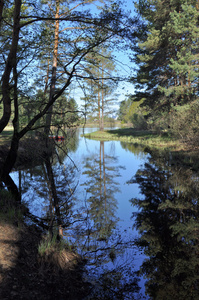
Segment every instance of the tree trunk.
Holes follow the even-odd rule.
[[[9,191],[10,191],[12,195],[13,195],[16,202],[16,204],[20,204],[21,203],[21,199],[20,194],[18,190],[18,188],[14,182],[10,175],[8,175],[4,177],[2,181],[6,186],[8,190]]]
[[[2,19],[3,12],[4,2],[4,0],[0,0],[0,32],[1,30],[1,25],[3,17]]]
[[[52,168],[49,157],[46,157],[45,163],[47,172],[48,179],[49,181],[50,191],[52,195],[53,204],[55,211],[55,213],[57,221],[58,230],[57,235],[57,239],[60,239],[62,236],[63,235],[62,230],[62,225],[61,214],[59,204],[59,199],[57,193],[54,177]]]
[[[98,85],[98,111],[99,125],[100,131],[101,129],[101,115],[100,100],[100,90]]]
[[[59,0],[56,0],[56,11],[55,18],[57,19],[55,22],[55,36],[54,43],[53,62],[52,75],[50,89],[49,102],[51,101],[53,96],[55,92],[56,79],[57,63],[58,48],[59,38],[59,19],[58,21],[59,15]],[[47,113],[46,119],[46,123],[45,132],[46,140],[47,142],[48,138],[50,131],[51,121],[52,119],[53,105],[51,105],[48,110]]]
[[[17,157],[18,148],[19,144],[19,139],[17,134],[15,133],[14,132],[11,144],[11,147],[8,154],[3,166],[1,174],[1,181],[4,182],[7,187],[11,192],[14,196],[16,201],[19,202],[20,202],[20,194],[17,187],[12,179],[9,174],[11,171],[16,161]]]
[[[18,78],[16,63],[13,67],[14,90],[14,109],[15,113],[13,121],[14,132],[12,137],[11,146],[0,173],[0,177],[7,187],[13,194],[17,202],[21,201],[21,197],[17,187],[14,182],[9,175],[16,161],[18,152],[19,143],[20,137],[19,139],[18,128],[18,121],[19,123],[18,116],[18,90],[17,92]]]
[[[103,77],[104,73],[103,64],[102,65],[102,83],[101,98],[101,130],[104,131],[104,81]]]
[[[4,72],[2,78],[2,92],[3,98],[2,96],[3,108],[3,115],[1,119],[0,120],[0,133],[1,133],[8,123],[10,119],[11,114],[11,110],[10,85],[10,78],[11,72],[13,68],[17,64],[16,59],[16,55],[18,46],[20,27],[20,16],[21,4],[21,0],[15,0],[14,19],[13,29],[12,42],[9,54],[8,55]]]

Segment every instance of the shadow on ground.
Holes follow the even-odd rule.
[[[66,263],[64,267],[52,261],[41,260],[38,255],[38,248],[41,238],[41,233],[35,225],[19,229],[12,225],[1,224],[0,227],[0,279],[1,283],[0,288],[0,299],[8,300],[20,299],[29,300],[33,299],[46,300],[54,299],[58,300],[65,299],[73,300],[83,299],[88,292],[89,288],[87,284],[82,282],[82,265],[81,261],[74,266]]]

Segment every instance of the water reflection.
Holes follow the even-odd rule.
[[[86,175],[86,181],[81,185],[85,187],[85,191],[89,194],[88,195],[87,203],[89,204],[89,216],[93,223],[93,231],[97,230],[96,231],[96,238],[99,240],[107,240],[111,236],[113,228],[115,227],[118,218],[116,216],[117,204],[117,200],[114,195],[120,191],[119,184],[115,179],[120,176],[119,172],[119,168],[116,164],[117,158],[113,156],[105,154],[104,149],[104,142],[100,141],[99,154],[95,153],[84,158],[83,163],[83,174]]]
[[[20,167],[20,171],[17,171],[18,175],[19,188],[23,201],[29,206],[29,213],[28,215],[35,223],[38,219],[39,224],[48,229],[51,235],[62,235],[63,229],[69,226],[71,216],[72,198],[76,185],[74,180],[76,167],[73,163],[66,165],[62,162],[69,150],[69,145],[72,145],[70,151],[76,151],[78,144],[78,140],[75,132],[70,131],[66,137],[64,142],[56,144],[55,153],[51,157],[47,156],[42,160],[41,160],[34,165],[34,161],[31,165]],[[71,140],[72,136],[74,141],[69,144],[67,140]]]
[[[140,274],[145,275],[147,279],[146,286],[146,293],[153,299],[198,299],[199,295],[199,259],[198,255],[199,251],[198,241],[199,225],[199,209],[198,202],[199,192],[198,175],[192,170],[184,165],[180,157],[173,154],[156,152],[151,153],[150,157],[143,167],[139,169],[130,183],[138,183],[144,199],[134,198],[131,201],[133,205],[138,207],[139,212],[133,214],[135,225],[141,236],[137,239],[137,245],[143,249],[145,254],[148,258],[144,261],[140,269]]]
[[[136,146],[135,155],[128,150],[118,142],[112,142],[86,141],[77,135],[72,143],[71,139],[65,144],[58,144],[54,156],[34,166],[29,166],[21,170],[17,179],[20,183],[23,202],[27,203],[33,221],[37,221],[52,233],[61,233],[69,245],[71,244],[86,261],[85,280],[92,283],[92,288],[88,299],[144,299],[143,295],[139,296],[139,281],[135,265],[138,258],[134,241],[135,233],[131,228],[130,214],[135,208],[130,206],[129,199],[130,187],[125,184],[129,174],[136,170],[146,155],[141,153]],[[69,141],[73,146],[68,157]],[[137,195],[138,189],[134,187],[134,194]]]
[[[85,204],[81,208],[81,216],[86,222],[76,222],[76,231],[68,229],[68,232],[77,244],[77,248],[81,250],[81,254],[87,261],[87,271],[86,279],[93,282],[93,288],[91,293],[87,299],[134,299],[134,294],[139,292],[138,279],[134,269],[133,258],[127,250],[129,248],[133,249],[133,240],[124,238],[118,224],[119,220],[118,215],[118,199],[116,196],[120,191],[119,185],[120,169],[124,170],[123,166],[119,165],[118,160],[114,152],[114,147],[110,147],[111,150],[108,155],[105,149],[105,142],[97,142],[98,146],[93,152],[90,149],[89,154],[83,156],[82,162],[83,170],[82,174],[84,179],[81,185],[86,193]]]
[[[61,228],[63,232],[64,239],[74,246],[87,262],[84,280],[92,282],[92,288],[88,299],[145,299],[144,295],[139,294],[139,277],[144,275],[148,279],[145,285],[146,292],[151,299],[198,299],[199,289],[199,275],[198,240],[199,226],[198,219],[199,215],[198,202],[199,191],[198,182],[198,156],[175,155],[175,153],[144,150],[137,145],[114,142],[86,141],[77,134],[72,142],[71,138],[64,144],[58,144],[55,155],[48,160],[31,167],[22,168],[16,173],[23,200],[28,204],[31,214],[36,216],[38,221],[54,232]],[[147,258],[142,264],[138,275],[136,272],[136,262],[139,256],[139,249],[142,249]],[[128,182],[134,184],[124,185],[134,171],[136,175]],[[130,197],[134,197],[131,201],[132,207],[128,201]],[[72,158],[67,157],[69,150]],[[134,230],[128,228],[134,224]],[[129,215],[133,215],[131,222]],[[78,177],[81,182],[78,186]],[[144,162],[143,168],[139,166]]]
[[[121,147],[127,151],[130,151],[135,156],[139,159],[145,159],[147,152],[148,154],[149,149],[145,148],[145,150],[142,145],[130,143],[120,142]]]

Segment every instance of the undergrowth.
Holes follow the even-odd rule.
[[[0,221],[12,224],[16,224],[18,225],[23,222],[23,214],[20,208],[21,207],[16,206],[16,202],[13,196],[9,191],[3,189],[1,190],[0,191]]]

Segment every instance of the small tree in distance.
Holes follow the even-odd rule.
[[[110,52],[105,49],[107,48],[100,48],[98,52],[92,54],[87,56],[87,66],[86,70],[89,70],[90,74],[90,78],[86,82],[86,96],[81,99],[85,101],[86,111],[90,117],[93,121],[97,120],[99,125],[100,130],[103,131],[104,129],[104,123],[105,117],[113,114],[112,104],[113,105],[115,101],[113,97],[113,93],[117,86],[117,80],[112,75],[116,68]]]

